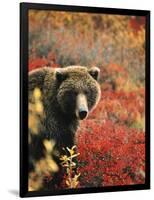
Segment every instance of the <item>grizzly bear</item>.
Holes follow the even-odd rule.
[[[32,95],[35,88],[39,88],[41,92],[41,99],[43,106],[43,112],[44,118],[40,118],[39,125],[39,134],[31,134],[31,141],[29,145],[29,171],[34,169],[33,162],[43,158],[44,154],[43,145],[42,141],[45,139],[49,140],[51,139],[55,141],[55,147],[59,154],[63,154],[63,149],[67,147],[71,148],[75,143],[75,134],[79,125],[80,120],[86,119],[89,113],[97,104],[100,98],[100,87],[97,81],[99,76],[100,70],[96,67],[89,68],[81,66],[68,66],[70,67],[51,69],[53,68],[45,67],[34,70],[29,73],[29,82],[28,86],[29,92],[29,102],[33,102],[33,98]],[[58,160],[55,161],[58,162]]]

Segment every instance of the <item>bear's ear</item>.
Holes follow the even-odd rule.
[[[60,83],[65,80],[68,76],[66,73],[66,72],[59,70],[57,70],[56,73],[56,80]]]
[[[100,69],[97,67],[93,67],[88,70],[88,71],[91,76],[96,80],[100,79],[99,78],[100,73]]]

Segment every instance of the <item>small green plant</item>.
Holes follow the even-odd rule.
[[[61,163],[64,168],[66,168],[66,180],[65,182],[69,189],[70,188],[77,188],[77,187],[79,183],[79,181],[80,173],[76,173],[77,169],[77,166],[75,160],[74,162],[74,158],[76,158],[79,154],[80,153],[76,153],[75,150],[76,146],[73,146],[71,149],[67,147],[63,149],[66,151],[66,155],[62,155],[60,159],[62,161]]]

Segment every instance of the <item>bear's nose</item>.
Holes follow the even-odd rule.
[[[79,117],[82,121],[85,117],[86,118],[88,112],[86,110],[83,110],[79,111]]]

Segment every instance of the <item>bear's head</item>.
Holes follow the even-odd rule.
[[[85,67],[77,66],[69,66],[71,67],[60,68],[56,70],[55,77],[58,85],[57,96],[57,100],[60,107],[63,113],[81,120],[85,119],[88,115],[88,114],[97,104],[100,98],[100,96],[101,92],[100,87],[97,81],[99,76],[100,71],[98,67],[93,67],[89,69]]]

